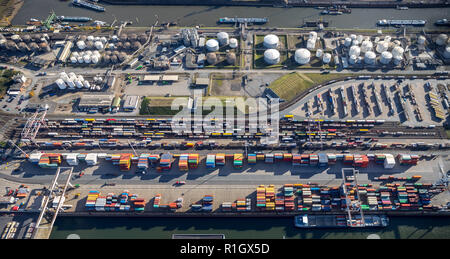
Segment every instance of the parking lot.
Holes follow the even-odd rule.
[[[438,97],[439,101],[435,107],[439,107],[447,117],[448,113],[443,104],[444,98],[442,98],[437,89],[437,85],[440,84],[444,86],[445,94],[449,94],[447,86],[450,80],[437,80],[433,79],[427,80],[418,79],[412,80],[391,80],[352,80],[331,84],[312,92],[296,104],[287,109],[286,113],[304,117],[322,117],[336,119],[381,119],[391,121],[399,121],[407,125],[415,126],[436,125],[441,125],[444,121],[436,117],[431,107],[430,99],[428,93],[433,93]],[[421,112],[419,116],[417,111]]]

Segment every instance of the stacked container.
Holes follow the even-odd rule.
[[[293,158],[293,155],[290,153],[284,153],[283,156],[283,161],[287,162],[291,162]]]
[[[210,212],[212,211],[213,203],[213,195],[205,195],[202,200],[202,211],[206,212]]]
[[[221,208],[223,212],[231,212],[232,210],[233,203],[229,202],[225,202],[221,204]]]
[[[248,164],[254,165],[255,163],[256,165],[257,157],[256,159],[256,154],[255,154],[251,153],[253,154],[248,154],[248,159],[247,157]]]
[[[385,169],[389,169],[394,168],[396,163],[395,160],[394,156],[391,154],[386,154],[385,157],[384,163],[384,167]]]
[[[98,157],[97,153],[90,153],[86,155],[86,159],[85,160],[88,165],[92,166],[97,164],[98,162]]]
[[[131,166],[131,162],[132,154],[121,154],[119,162],[119,167],[121,171],[126,171],[130,170]]]
[[[139,157],[139,158],[138,162],[137,167],[142,170],[146,170],[148,168],[149,154],[141,154]]]
[[[369,160],[367,156],[365,155],[361,155],[355,154],[354,157],[353,162],[353,166],[357,167],[361,167],[364,168],[368,166]]]
[[[310,165],[314,166],[318,165],[319,161],[319,158],[317,154],[311,154],[310,153],[309,158]]]
[[[91,211],[95,210],[96,201],[100,194],[100,192],[98,191],[89,191],[87,199],[85,205],[86,210]]]
[[[329,154],[327,154],[328,164],[331,165],[336,164],[337,159],[336,154],[327,153]]]
[[[309,160],[310,156],[307,154],[301,154],[301,163],[300,161],[301,166],[308,166],[309,164]]]
[[[250,211],[251,209],[251,200],[247,198],[248,199],[242,199],[244,198],[236,200],[236,201],[233,205],[235,208],[237,212]]]
[[[344,165],[352,165],[353,163],[354,156],[350,154],[348,155],[344,155],[344,159],[343,161]]]
[[[283,160],[283,153],[275,153],[274,156],[275,161],[278,162]]]
[[[214,169],[215,167],[215,161],[216,159],[214,154],[208,154],[206,160],[206,167],[209,169]]]
[[[237,154],[234,154],[233,165],[235,168],[242,168],[243,166],[243,154],[239,153],[235,153]]]
[[[275,201],[275,210],[278,211],[284,211],[284,197],[282,193],[278,193],[276,196]]]
[[[40,159],[43,154],[44,153],[37,152],[39,153],[32,153],[29,158],[29,161],[32,163],[39,163]]]
[[[153,207],[155,208],[159,208],[161,198],[161,194],[156,194],[155,198],[154,199]]]
[[[224,166],[225,164],[225,154],[221,153],[217,154],[216,155],[216,165],[220,166]]]
[[[188,158],[188,162],[189,168],[194,169],[198,168],[199,162],[199,154],[189,154]]]
[[[266,154],[265,157],[265,163],[268,164],[273,164],[274,162],[274,154]]]
[[[418,161],[419,157],[416,155],[403,154],[399,154],[398,157],[398,158],[400,165],[416,165]]]
[[[67,154],[66,159],[66,161],[69,165],[74,166],[78,165],[78,158],[77,160],[78,153],[69,153],[71,154]]]
[[[292,164],[295,168],[295,166],[300,166],[301,164],[301,157],[302,159],[301,155],[297,154],[294,154],[292,158]]]
[[[166,153],[161,156],[160,163],[160,169],[163,170],[170,170],[173,161],[173,157],[170,153]]]
[[[319,166],[327,166],[328,164],[328,158],[327,154],[323,153],[319,153],[318,156],[318,160]]]
[[[152,154],[148,156],[148,157],[149,162],[153,165],[156,165],[158,162],[160,158],[160,156],[156,154],[156,155],[154,154]]]
[[[265,190],[266,206],[266,210],[274,210],[275,208],[275,194],[274,185],[269,185]]]
[[[188,163],[189,155],[187,154],[181,154],[179,157],[179,164],[178,162],[179,170],[182,171],[188,171],[189,167],[188,168]]]
[[[257,205],[256,203],[257,208],[262,209],[264,209],[266,206],[266,202],[265,189],[264,185],[259,185],[261,186],[257,187]]]
[[[293,184],[285,184],[284,187],[284,206],[286,211],[293,211],[294,209],[294,189]]]

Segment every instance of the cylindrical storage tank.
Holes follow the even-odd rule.
[[[84,41],[88,40],[87,39],[87,36],[85,35],[81,35],[79,38],[79,40]]]
[[[385,64],[389,64],[392,59],[392,55],[393,56],[390,52],[386,51],[385,51],[381,53],[380,63]]]
[[[376,54],[374,52],[370,51],[369,51],[365,53],[364,57],[364,61],[365,63],[370,65],[375,64],[376,58]]]
[[[89,35],[87,38],[88,41],[94,41],[95,38],[93,37],[95,36]]]
[[[364,52],[371,51],[372,51],[373,45],[371,41],[363,41],[361,45],[361,52],[366,53]]]
[[[63,71],[63,72],[60,73],[59,76],[61,78],[65,80],[67,80],[64,78],[69,78],[67,73]]]
[[[100,41],[95,41],[94,45],[97,50],[99,50],[103,49],[104,46],[102,42]]]
[[[426,39],[424,36],[420,35],[417,40],[417,42],[419,45],[423,45],[425,43]]]
[[[77,57],[73,56],[71,56],[70,59],[71,63],[77,63]]]
[[[93,52],[89,50],[85,52],[84,52],[83,56],[86,55],[92,55],[93,53]]]
[[[357,40],[353,40],[352,42],[352,46],[357,46],[361,43]]]
[[[309,50],[313,50],[315,48],[316,42],[316,41],[312,39],[308,39],[307,42],[307,49]]]
[[[31,36],[27,34],[23,36],[22,39],[24,42],[29,43],[31,40]]]
[[[445,50],[443,56],[444,54],[444,58],[449,59],[450,59],[450,46],[447,46]]]
[[[21,41],[21,37],[19,35],[15,34],[11,36],[11,40],[12,40],[17,43]]]
[[[214,63],[215,65],[217,61],[217,57],[215,53],[211,52],[212,53],[208,53],[206,56],[206,57],[208,64],[214,65]]]
[[[55,81],[55,82],[59,88],[59,89],[64,90],[62,89],[66,89],[67,86],[66,85],[63,79],[59,78]]]
[[[391,41],[391,37],[390,36],[386,36],[384,40],[384,42],[390,43],[389,42]]]
[[[401,56],[393,56],[393,62],[395,66],[400,65],[403,60],[403,57]]]
[[[218,32],[220,33],[216,33],[218,34],[216,35],[220,46],[223,46],[229,44],[229,37],[228,33],[224,32]]]
[[[448,37],[446,34],[439,34],[436,40],[436,44],[440,46],[445,45],[447,43]]]
[[[69,78],[73,78],[77,76],[76,75],[74,72],[69,72],[68,76]]]
[[[90,88],[90,84],[89,81],[85,80],[83,82],[85,88]]]
[[[388,43],[383,41],[382,41],[378,43],[376,47],[376,51],[379,53],[381,53],[385,51],[387,51],[388,47]]]
[[[91,56],[89,55],[84,55],[83,57],[84,63],[90,63],[91,61]]]
[[[279,39],[276,35],[272,34],[271,34],[264,36],[263,46],[268,49],[273,49],[277,48],[279,43]]]
[[[233,38],[232,37],[229,41],[229,44],[230,48],[236,48],[238,47],[238,43],[237,39]]]
[[[92,61],[91,59],[92,63],[97,64],[99,61],[99,56],[94,55],[93,57],[92,55]]]
[[[75,80],[75,84],[77,88],[83,88],[83,81],[77,80]]]
[[[106,55],[104,56],[103,57],[103,62],[107,64],[111,62],[111,56],[110,55]]]
[[[362,42],[363,40],[363,36],[361,35],[357,35],[356,41],[357,40],[358,42]]]
[[[136,50],[140,48],[141,48],[142,45],[141,44],[139,41],[135,41],[134,43],[133,41],[132,47],[135,51]]]
[[[403,56],[404,50],[402,47],[398,46],[397,46],[393,48],[392,53],[393,56]]]
[[[331,60],[331,54],[327,53],[324,54],[322,59],[323,63],[328,64]]]
[[[106,36],[105,38],[104,36],[100,38],[100,41],[104,44],[108,43],[107,42]]]
[[[44,52],[50,52],[51,50],[48,44],[49,43],[43,42],[42,41],[39,45],[40,50]]]
[[[316,53],[316,57],[321,58],[323,54],[323,50],[321,49],[317,49]]]
[[[118,63],[118,57],[116,55],[112,55],[111,58],[111,63],[116,64]]]
[[[236,62],[236,57],[235,53],[229,52],[228,54],[227,52],[226,59],[227,63],[230,65],[234,65]]]
[[[120,41],[125,42],[128,38],[127,34],[121,34],[120,37]]]
[[[128,41],[124,43],[124,49],[128,50],[131,49],[131,42]]]
[[[355,64],[357,61],[357,56],[355,55],[350,55],[349,59],[349,63],[351,64]]]
[[[309,63],[311,54],[309,50],[302,48],[301,49],[297,49],[295,52],[294,57],[295,62],[301,65],[303,65]]]
[[[344,44],[347,48],[348,47],[351,45],[352,41],[352,39],[348,37],[346,38],[345,39]]]
[[[126,59],[126,53],[124,52],[120,52],[118,56],[117,54],[118,58],[118,59],[121,63],[122,62]]]
[[[206,47],[209,52],[213,52],[218,50],[219,48],[219,44],[217,40],[213,39],[209,39],[206,43]]]
[[[67,80],[66,82],[67,86],[72,89],[75,88],[75,84],[73,80],[69,78],[68,82]]]
[[[114,34],[111,38],[112,41],[115,42],[119,41],[119,38],[115,35]]]
[[[147,37],[146,34],[140,34],[138,37],[138,41],[142,44],[143,44],[147,41]]]
[[[116,45],[116,49],[120,49],[119,50],[123,48],[123,43],[122,42],[118,42]]]
[[[357,39],[357,36],[355,34],[351,34],[350,37],[352,40],[352,41]]]
[[[86,45],[84,41],[78,41],[76,44],[78,49],[83,50],[86,48]]]
[[[349,53],[350,57],[352,55],[359,56],[361,51],[360,47],[356,46],[351,46],[353,47],[350,47]]]
[[[267,64],[272,65],[276,64],[280,62],[280,54],[278,50],[274,49],[269,49],[264,52],[264,60]]]
[[[86,48],[89,49],[93,49],[94,45],[94,42],[92,41],[87,41],[86,44]]]
[[[317,40],[317,33],[313,31],[312,31],[310,32],[309,33],[309,37],[308,35],[309,38],[307,39],[311,39],[315,41]]]

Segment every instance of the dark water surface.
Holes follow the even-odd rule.
[[[113,217],[109,218],[87,217],[59,217],[55,223],[50,239],[64,239],[70,234],[77,234],[82,238],[127,238],[170,239],[173,234],[225,234],[226,239],[277,239],[288,238],[299,239],[322,239],[326,238],[347,239],[365,239],[370,234],[377,234],[383,239],[417,239],[450,238],[450,218],[440,217],[390,217],[390,226],[386,228],[358,229],[299,229],[294,227],[293,218],[119,218]]]

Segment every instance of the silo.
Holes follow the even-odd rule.
[[[116,45],[117,50],[118,49],[122,49],[123,47],[123,43],[122,42],[118,42]]]
[[[67,73],[63,71],[63,72],[60,73],[59,76],[61,78],[65,81],[67,81],[69,77]]]
[[[76,44],[78,49],[83,50],[86,48],[86,45],[84,41],[78,41]]]
[[[89,55],[89,56],[93,55],[93,52],[89,50],[85,52],[84,51],[83,56],[85,55]]]
[[[357,35],[356,41],[357,40],[358,42],[362,42],[363,40],[363,36],[361,35]]]
[[[18,42],[18,47],[21,52],[25,52],[29,51],[29,49],[25,42],[20,42],[19,44]]]
[[[100,52],[98,50],[94,50],[92,53],[92,55],[96,56],[100,56]]]
[[[16,51],[18,48],[17,44],[13,41],[7,41],[7,45],[6,46],[8,50],[12,51]]]
[[[346,37],[344,43],[345,46],[348,47],[351,45],[352,41],[352,39],[348,37]]]
[[[220,46],[223,46],[229,44],[229,37],[228,33],[224,32],[218,32],[220,33],[216,33],[218,34],[216,35]]]
[[[318,40],[317,39],[317,33],[313,31],[311,31],[310,33],[309,31],[308,38],[309,39],[310,39],[314,41]]]
[[[110,51],[105,51],[105,55],[109,55],[108,56],[112,55],[112,52]]]
[[[447,43],[448,37],[446,34],[439,34],[436,40],[436,44],[440,46],[445,45]]]
[[[124,43],[124,49],[128,50],[131,49],[131,43],[128,41]]]
[[[85,88],[90,88],[90,84],[89,81],[85,80],[84,81],[83,83]]]
[[[92,41],[87,41],[86,44],[86,48],[89,49],[93,49],[94,45],[94,42]]]
[[[71,89],[74,89],[75,88],[75,84],[73,80],[74,79],[69,78],[66,82],[67,86]]]
[[[66,89],[67,86],[66,85],[63,79],[59,78],[55,81],[55,82],[59,88],[59,89],[64,90],[62,89]]]
[[[40,50],[44,52],[50,52],[51,50],[48,44],[49,43],[43,42],[42,41],[39,45]]]
[[[87,40],[87,36],[85,35],[81,35],[79,38],[80,41],[86,41]]]
[[[118,59],[116,55],[112,55],[110,61],[111,59],[111,63],[116,64],[118,63]]]
[[[33,34],[32,37],[33,41],[37,41],[35,42],[39,41],[42,36],[40,35],[42,34],[37,33],[35,34]]]
[[[138,37],[136,33],[132,33],[131,35],[130,33],[129,40],[135,42],[133,41],[137,41]]]
[[[219,44],[217,40],[213,39],[209,39],[206,43],[206,47],[209,52],[213,52],[218,50],[219,48]]]
[[[369,51],[365,53],[364,60],[365,63],[371,65],[375,64],[376,58],[376,54],[374,52],[370,51]]]
[[[68,75],[69,78],[76,78],[76,74],[74,72],[70,72]]]
[[[103,57],[103,62],[107,64],[111,62],[111,58],[110,55],[106,55],[104,56]]]
[[[308,39],[307,42],[307,44],[306,45],[308,50],[313,50],[315,48],[316,42],[316,41],[312,39]]]
[[[111,39],[114,43],[115,42],[119,41],[119,38],[115,35],[113,35]]]
[[[352,41],[357,39],[357,36],[355,34],[351,34],[350,37],[352,40]]]
[[[380,38],[379,37],[375,37],[374,42],[374,43],[378,43],[380,40]]]
[[[86,55],[83,56],[84,63],[91,63],[91,55],[86,54]]]
[[[227,63],[230,65],[234,65],[236,62],[236,57],[235,53],[232,52],[228,52],[230,53],[227,53],[226,58]]]
[[[295,62],[301,65],[303,65],[309,63],[311,54],[309,50],[302,48],[301,49],[297,49],[295,52],[294,57]]]
[[[403,56],[404,50],[402,47],[398,46],[397,46],[393,48],[392,53],[393,56]]]
[[[207,63],[212,65],[216,64],[217,60],[217,57],[215,53],[211,52],[207,54],[206,57]]]
[[[386,36],[384,40],[384,42],[390,43],[389,42],[391,41],[391,37],[390,36]]]
[[[94,41],[100,41],[102,39],[98,36],[96,36],[95,38],[94,36]]]
[[[100,38],[100,41],[104,44],[108,43],[107,42],[106,36],[105,38],[104,36]]]
[[[80,56],[76,59],[79,61],[77,62],[81,64],[84,63],[84,61],[83,56]]]
[[[323,54],[323,50],[321,49],[317,49],[316,53],[316,57],[321,58]]]
[[[112,54],[113,55],[118,56],[119,55],[119,51],[115,50],[117,51],[113,51]]]
[[[94,45],[97,50],[100,50],[104,48],[104,46],[102,42],[100,41],[95,41]]]
[[[372,51],[373,45],[371,41],[363,41],[361,45],[361,52],[366,53],[364,52],[371,51]]]
[[[352,42],[352,46],[359,46],[360,42],[357,40],[353,40]]]
[[[75,51],[71,53],[71,57],[72,56],[76,58],[79,57],[79,53]]]
[[[274,49],[269,49],[264,52],[264,59],[267,64],[272,65],[276,64],[280,62],[280,54],[278,50]]]
[[[106,46],[107,49],[114,50],[115,49],[115,45],[112,43],[108,43]]]
[[[77,63],[78,59],[77,61],[77,57],[71,56],[70,58],[70,62],[74,64]]]
[[[424,36],[420,35],[417,40],[417,43],[420,45],[424,45],[426,40],[426,38]]]
[[[381,53],[380,63],[385,64],[389,64],[392,59],[392,55],[393,56],[390,52],[386,51],[385,51]]]
[[[230,38],[229,44],[230,48],[236,48],[238,47],[238,43],[237,39],[233,38]]]
[[[350,55],[349,59],[349,63],[351,64],[355,64],[357,61],[357,56],[355,55]]]
[[[83,82],[84,81],[81,81],[77,79],[76,81],[75,79],[75,84],[77,88],[81,88],[80,89],[84,87]]]
[[[125,52],[120,52],[118,56],[118,60],[121,62],[122,62],[126,59],[126,55],[127,56]]]
[[[403,57],[401,56],[393,56],[393,62],[395,66],[400,65],[403,60]]]
[[[279,41],[278,37],[277,36],[273,34],[269,34],[264,37],[263,46],[268,49],[274,49],[278,47]]]
[[[376,49],[376,51],[379,53],[381,53],[385,51],[387,51],[388,47],[388,43],[383,41],[381,41],[377,44]]]
[[[93,37],[95,36],[89,35],[87,38],[88,41],[94,41],[95,38]]]
[[[351,56],[352,55],[359,56],[361,51],[360,47],[356,46],[352,46],[349,51],[349,55]]]
[[[93,57],[92,55],[92,63],[97,64],[99,61],[99,56],[94,55]]]
[[[133,41],[132,47],[135,51],[136,50],[140,48],[141,48],[142,45],[141,44],[139,41],[135,41],[134,43]]]
[[[0,47],[3,49],[7,48],[6,47],[7,40],[5,38],[1,38],[0,41]]]
[[[331,60],[331,54],[327,53],[326,52],[323,56],[323,60],[322,58],[323,63],[328,64]]]
[[[445,57],[443,58],[450,59],[450,46],[447,46],[445,50],[443,56]]]

